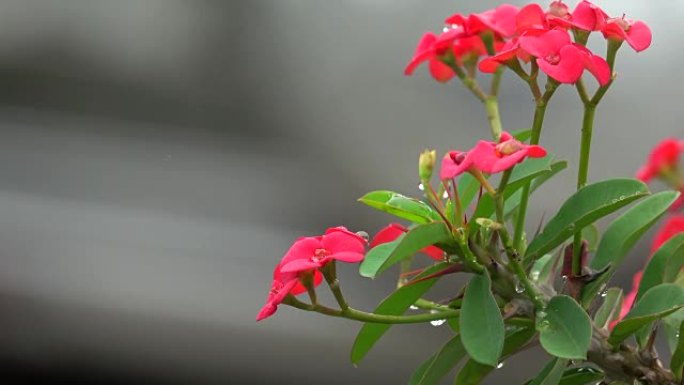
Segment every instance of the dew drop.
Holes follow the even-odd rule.
[[[619,197],[619,200],[625,200],[626,198],[626,196],[622,195]]]
[[[425,189],[424,185],[422,184],[424,183],[420,183],[419,185],[418,183],[418,188],[420,191],[424,191]]]
[[[446,319],[441,319],[437,320],[434,320],[430,322],[432,326],[438,327],[442,325],[446,322]]]
[[[447,199],[449,196],[448,192],[445,191],[442,195],[442,198]]]
[[[496,367],[496,369],[500,369],[504,366],[504,362],[499,362]]]
[[[447,32],[451,29],[447,26],[446,26],[443,28],[443,32]]]
[[[606,297],[608,292],[606,291],[608,290],[605,290],[601,292],[600,295],[600,296],[605,298]]]
[[[530,273],[530,278],[534,281],[538,281],[540,277],[540,271],[535,270]]]
[[[412,310],[416,310],[420,309],[418,307],[414,305],[410,305],[409,309]]]

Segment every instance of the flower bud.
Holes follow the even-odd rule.
[[[419,161],[419,175],[421,182],[425,183],[429,182],[432,176],[433,171],[436,158],[436,150],[425,150],[420,154]]]

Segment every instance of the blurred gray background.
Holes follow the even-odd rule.
[[[417,195],[416,160],[422,148],[467,148],[489,132],[482,106],[455,82],[443,86],[431,80],[424,67],[411,79],[401,73],[423,31],[440,31],[442,20],[453,12],[483,11],[498,1],[356,0],[336,1],[294,0],[215,1],[145,0],[1,0],[0,9],[0,383],[320,384],[399,384],[450,335],[448,328],[419,325],[395,327],[357,369],[349,363],[348,354],[359,325],[282,307],[275,317],[256,325],[254,318],[268,292],[273,266],[295,238],[339,224],[373,233],[392,218],[354,202],[366,191],[384,188]],[[596,124],[591,179],[632,175],[652,145],[666,135],[684,135],[680,124],[683,79],[680,23],[684,2],[600,1],[613,16],[625,13],[650,23],[654,34],[653,48],[638,55],[626,47],[617,62],[620,78],[600,108]],[[542,143],[559,156],[575,163],[581,112],[575,90],[564,86],[552,102]],[[533,104],[526,88],[509,74],[502,87],[502,113],[507,130],[529,127]],[[353,267],[343,267],[341,273],[347,298],[358,308],[370,309],[394,287],[391,275],[373,282],[357,277]],[[534,197],[531,218],[537,220],[567,197],[574,185],[574,167]],[[521,383],[545,362],[535,350],[506,363],[487,383]],[[650,242],[640,242],[617,282],[625,286],[644,259]],[[440,290],[455,290],[446,282]]]

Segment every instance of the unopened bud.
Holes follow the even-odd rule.
[[[436,150],[425,150],[420,154],[419,161],[419,174],[420,180],[424,183],[429,182],[432,176],[433,171],[436,158]]]

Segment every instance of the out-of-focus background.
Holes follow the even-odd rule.
[[[395,327],[357,369],[351,366],[347,356],[359,325],[284,308],[274,317],[257,325],[253,320],[268,291],[273,266],[296,237],[341,224],[372,233],[392,219],[354,202],[365,191],[384,188],[417,195],[416,160],[423,147],[466,148],[489,132],[481,105],[456,83],[441,85],[431,80],[424,69],[409,79],[401,74],[422,32],[441,30],[442,19],[454,12],[482,11],[497,1],[357,0],[334,1],[296,0],[213,1],[147,0],[1,0],[0,9],[0,383],[141,384],[399,384],[450,335],[448,328],[419,325]],[[681,135],[682,61],[680,21],[684,2],[600,1],[613,16],[624,13],[650,23],[655,37],[652,49],[638,55],[625,46],[618,61],[619,79],[600,108],[595,131],[591,179],[632,175],[652,145],[666,135]],[[560,157],[575,162],[581,111],[574,89],[564,86],[553,100],[542,142]],[[530,126],[532,103],[525,86],[509,75],[502,86],[502,113],[507,130]],[[370,309],[394,287],[391,275],[373,282],[357,277],[353,267],[344,267],[341,273],[346,294],[356,307]],[[568,195],[574,184],[574,167],[534,197],[531,218],[538,220]],[[505,364],[487,383],[520,383],[544,363],[534,350]],[[648,252],[648,239],[637,247],[618,282],[625,286]]]

